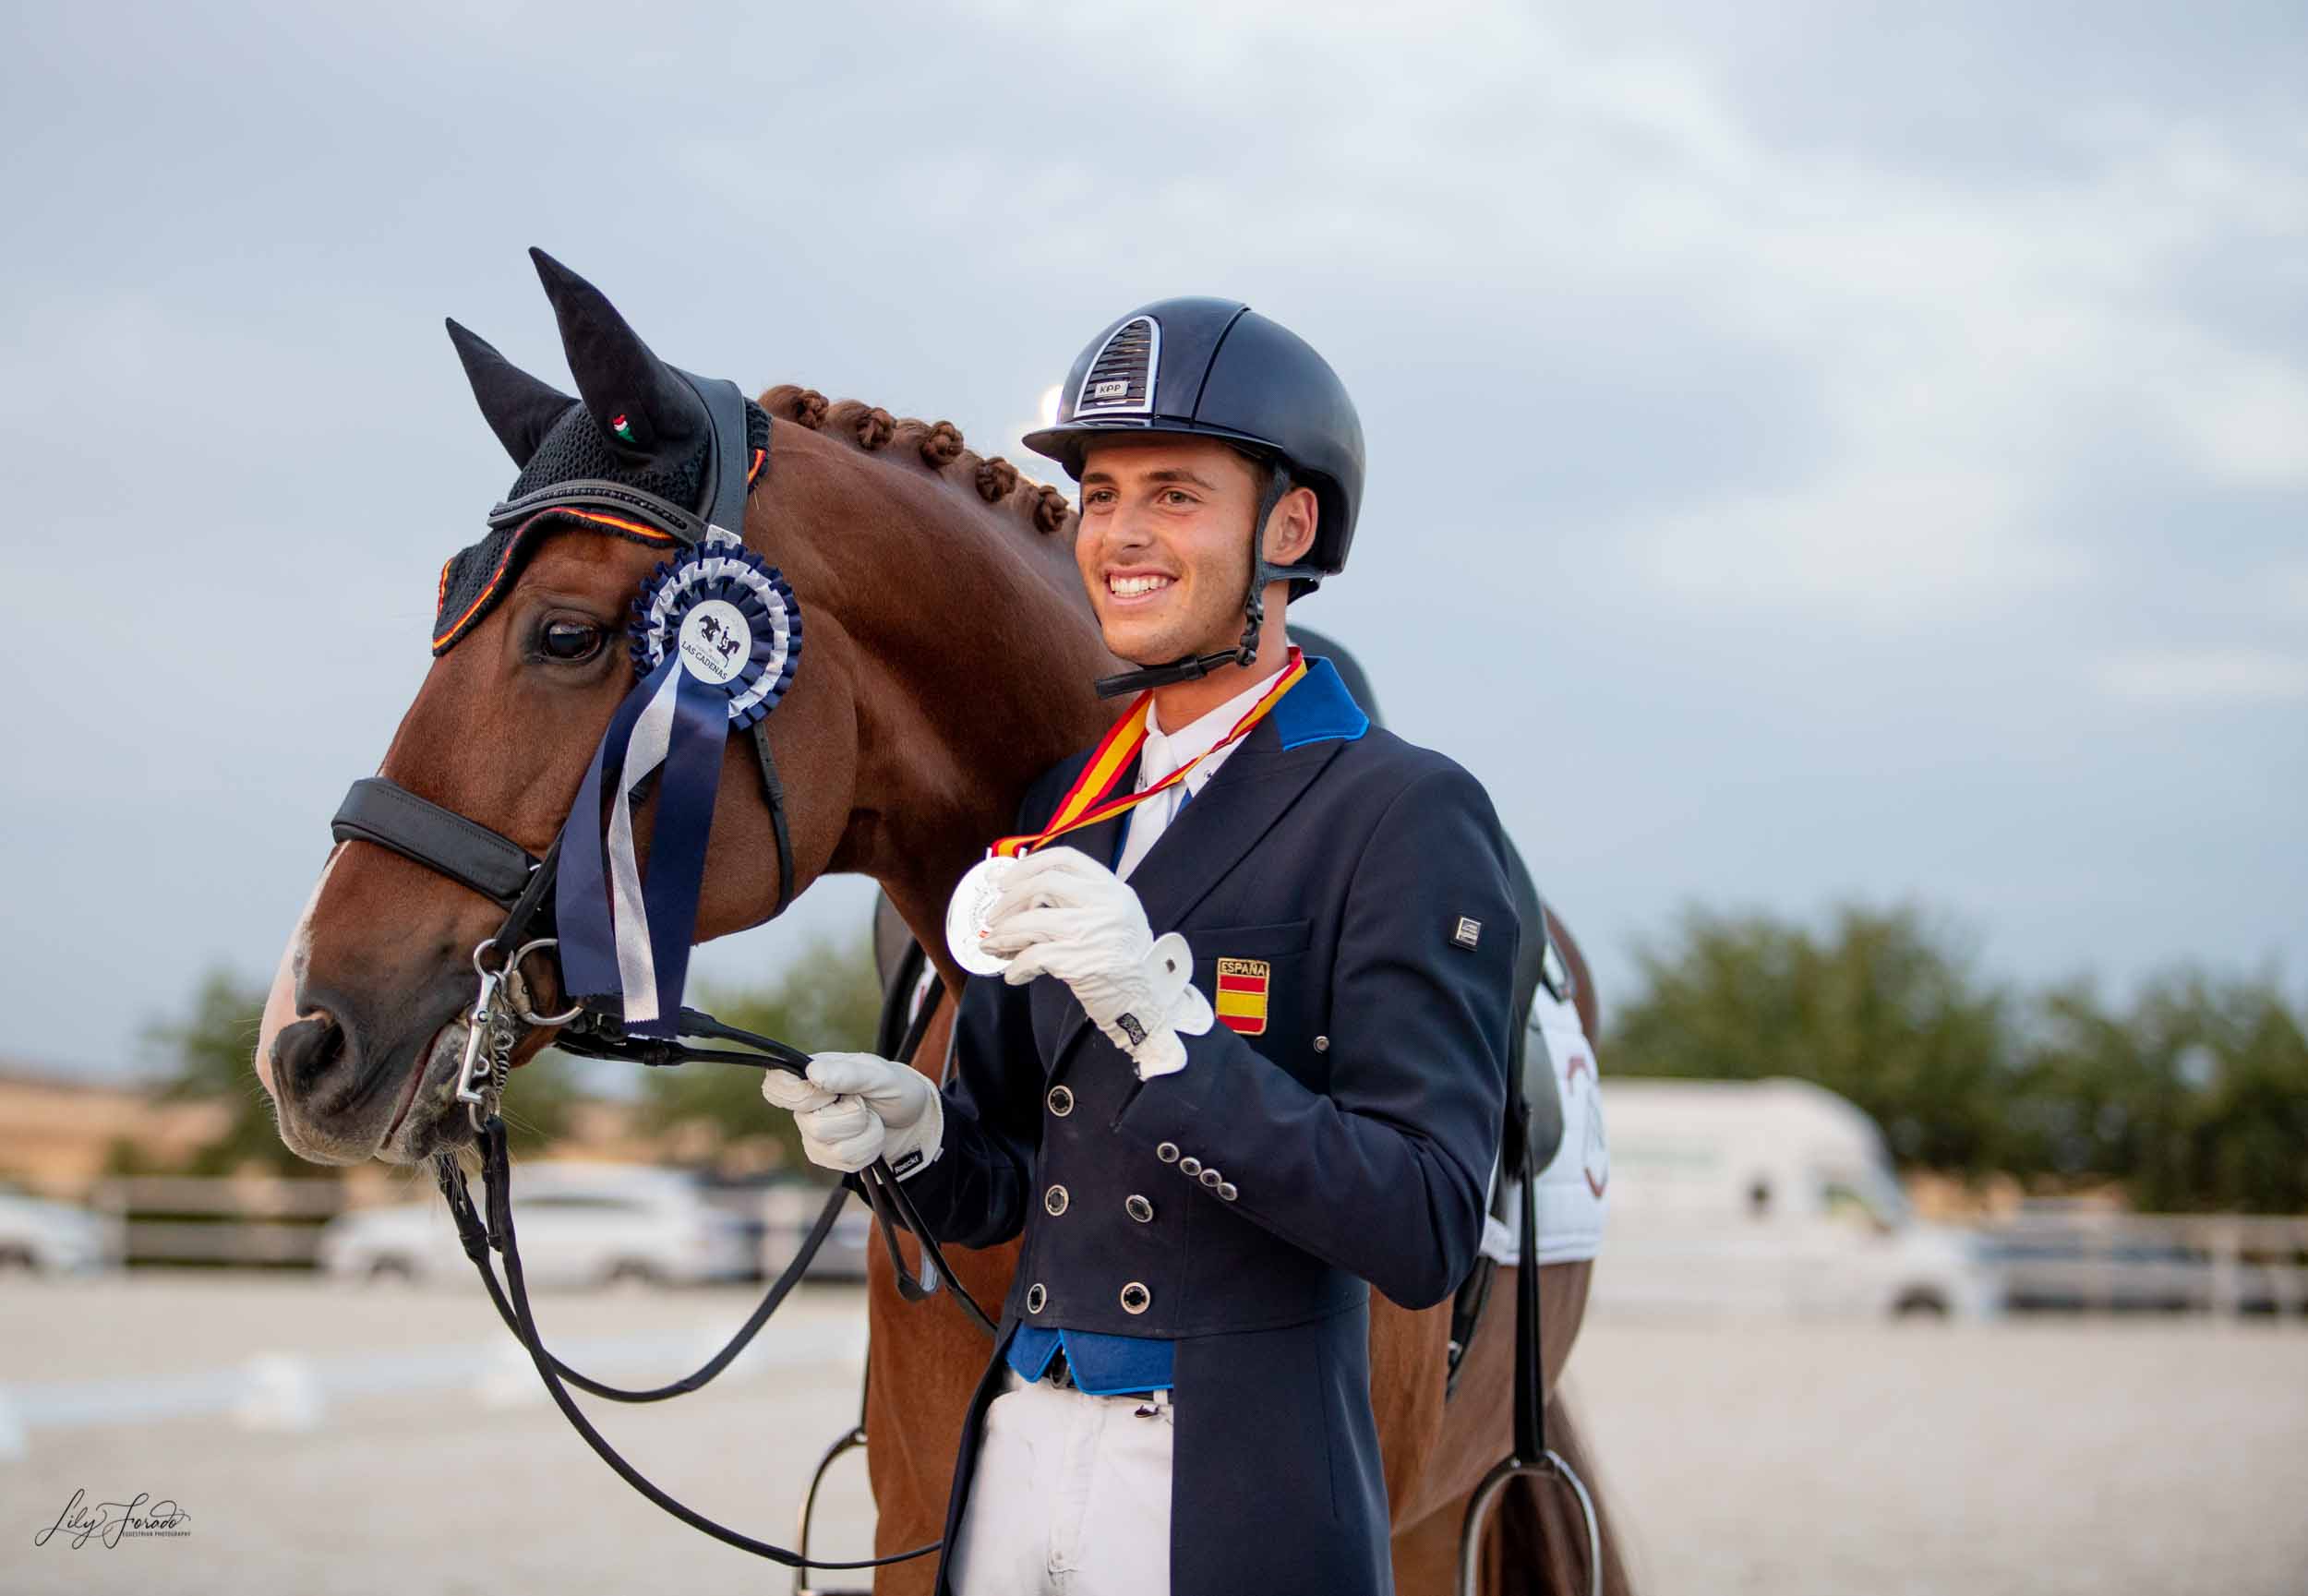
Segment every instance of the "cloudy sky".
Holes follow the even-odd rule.
[[[787,379],[961,424],[979,445],[1006,447],[1087,337],[1131,305],[1177,292],[1245,297],[1322,348],[1360,403],[1373,462],[1352,568],[1303,614],[1358,647],[1396,727],[1474,768],[1613,990],[1686,903],[1817,914],[1840,898],[1918,899],[1973,932],[1989,966],[2026,979],[2092,969],[2115,988],[2175,959],[2308,976],[2308,14],[2297,5],[1846,7],[1100,5],[839,8],[440,5],[13,7],[0,76],[10,136],[0,149],[0,441],[6,839],[0,1058],[101,1071],[134,1063],[140,1024],[181,1005],[205,966],[268,972],[320,861],[343,784],[371,770],[425,669],[433,573],[510,479],[439,326],[451,313],[557,380],[558,344],[522,248],[541,244],[603,285],[662,354],[756,389]],[[866,894],[835,882],[776,927],[710,951],[708,977],[763,973],[811,932],[847,929]]]

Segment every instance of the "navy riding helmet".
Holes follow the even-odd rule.
[[[1343,569],[1351,543],[1364,474],[1364,447],[1358,415],[1342,382],[1320,354],[1291,330],[1237,301],[1203,296],[1164,299],[1134,310],[1101,331],[1079,354],[1063,387],[1056,424],[1026,434],[1025,445],[1059,462],[1078,483],[1087,442],[1101,435],[1130,433],[1206,437],[1287,463],[1295,478],[1315,491],[1319,504],[1316,542],[1304,557],[1287,569],[1293,600]]]

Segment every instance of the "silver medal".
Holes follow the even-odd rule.
[[[977,863],[961,878],[950,900],[946,918],[946,935],[949,951],[958,965],[969,974],[982,977],[1001,974],[1010,961],[990,954],[981,944],[989,930],[990,917],[1010,872],[1019,861],[1013,858],[992,856]]]

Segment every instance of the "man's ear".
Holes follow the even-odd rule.
[[[1291,565],[1304,557],[1313,547],[1318,524],[1319,500],[1312,489],[1304,486],[1292,487],[1278,502],[1268,521],[1265,538],[1267,562],[1275,565]]]

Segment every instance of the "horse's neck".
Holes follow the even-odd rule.
[[[1090,685],[1112,664],[1079,585],[1065,534],[1038,534],[995,512],[939,497],[932,514],[916,509],[884,524],[896,560],[886,569],[915,574],[867,593],[873,614],[844,617],[857,647],[858,771],[850,822],[832,868],[874,877],[953,988],[962,979],[944,947],[944,913],[954,884],[996,838],[1011,832],[1023,791],[1039,774],[1098,738],[1113,714]]]

